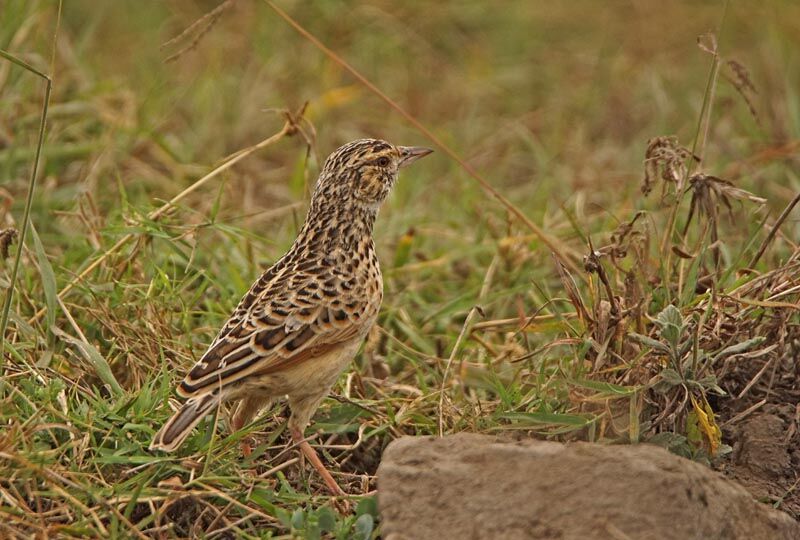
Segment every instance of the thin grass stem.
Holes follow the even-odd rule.
[[[44,137],[48,110],[52,86],[52,81],[50,77],[7,52],[0,49],[0,56],[44,79],[45,83],[45,89],[40,118],[36,151],[30,176],[20,232],[18,248],[13,263],[9,287],[6,293],[0,325],[0,378],[4,371],[4,357],[6,341],[6,331],[8,323],[11,305],[28,228],[32,204],[35,191],[41,154],[44,142]]]

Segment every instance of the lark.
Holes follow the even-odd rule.
[[[187,400],[156,434],[149,448],[175,451],[199,422],[225,402],[237,403],[229,425],[238,431],[275,400],[287,395],[291,414],[288,424],[291,437],[321,476],[330,491],[339,496],[344,493],[304,437],[304,431],[318,407],[349,363],[377,318],[383,295],[383,282],[373,239],[373,226],[380,207],[395,183],[399,170],[433,151],[427,148],[396,146],[382,140],[362,139],[345,144],[327,157],[315,187],[306,220],[291,248],[252,285],[210,346],[180,384],[176,392]]]

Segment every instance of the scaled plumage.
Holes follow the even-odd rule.
[[[232,422],[233,429],[239,429],[273,399],[288,395],[292,414],[288,427],[295,438],[302,433],[319,404],[353,356],[377,317],[383,294],[382,279],[372,237],[372,229],[379,208],[397,178],[398,169],[431,152],[425,148],[397,147],[381,140],[361,139],[342,146],[326,160],[314,191],[305,223],[290,250],[255,282],[205,353],[179,386],[178,393],[188,399],[155,436],[150,449],[175,450],[199,421],[223,402],[238,400],[239,404]],[[335,490],[332,478],[324,478],[331,489]]]

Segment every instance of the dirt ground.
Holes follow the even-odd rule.
[[[769,366],[766,361],[738,361],[731,374],[722,381],[722,386],[730,396],[719,400],[717,406],[723,426],[723,441],[734,449],[729,458],[716,465],[719,470],[745,487],[754,497],[786,512],[800,521],[800,428],[800,364],[797,346],[780,360],[774,358]],[[761,373],[754,385],[750,383]]]

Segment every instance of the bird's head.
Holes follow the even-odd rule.
[[[327,158],[314,193],[314,198],[335,198],[376,211],[388,194],[396,181],[399,169],[408,165],[420,158],[430,154],[432,150],[422,147],[395,146],[385,141],[376,139],[360,139],[341,146]]]

